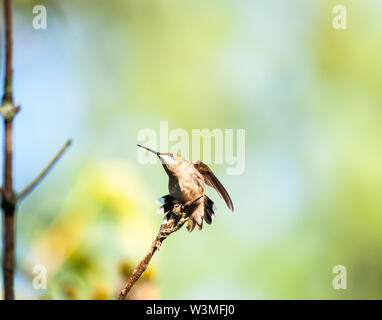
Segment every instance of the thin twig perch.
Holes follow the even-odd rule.
[[[159,250],[162,243],[169,235],[178,230],[183,226],[185,222],[189,219],[184,212],[180,211],[182,206],[180,204],[176,204],[173,209],[175,220],[173,226],[164,228],[160,230],[149,251],[144,258],[138,265],[134,270],[128,281],[118,296],[118,300],[124,300],[131,289],[134,285],[139,279],[149,265],[151,259],[156,250]]]

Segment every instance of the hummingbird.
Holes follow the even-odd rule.
[[[212,220],[215,216],[216,207],[214,203],[205,193],[205,184],[215,189],[219,195],[225,202],[228,208],[233,212],[234,208],[232,201],[228,193],[222,184],[207,165],[200,161],[188,161],[178,154],[169,152],[163,153],[158,152],[137,143],[137,146],[145,149],[158,156],[164,169],[169,177],[168,188],[169,194],[164,196],[157,200],[162,206],[158,209],[158,213],[162,214],[167,213],[163,219],[162,226],[170,226],[174,221],[172,211],[173,206],[177,203],[181,204],[184,211],[189,218],[187,222],[187,231],[192,232],[196,226],[200,230],[202,230],[203,220],[208,224],[212,224]]]

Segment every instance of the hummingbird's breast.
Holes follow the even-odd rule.
[[[180,175],[176,176],[170,177],[169,182],[169,191],[170,195],[174,197],[177,200],[183,202],[191,201],[195,199],[204,193],[204,181],[196,174],[195,170],[184,170]]]

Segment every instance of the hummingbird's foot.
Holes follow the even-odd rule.
[[[185,209],[191,205],[194,201],[187,201],[187,202],[183,204],[183,203],[180,204],[180,208],[183,213]]]
[[[201,199],[204,196],[202,195],[192,200],[185,202],[187,203],[181,204],[181,210],[184,211],[185,209]]]
[[[176,203],[173,208],[173,212],[175,216],[180,216],[181,214],[184,209],[183,204],[179,203]]]

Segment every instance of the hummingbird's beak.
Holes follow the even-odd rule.
[[[146,147],[139,144],[137,144],[137,146],[145,149],[148,151],[149,151],[155,154],[159,157],[160,155],[160,153],[155,151],[151,149]]]

